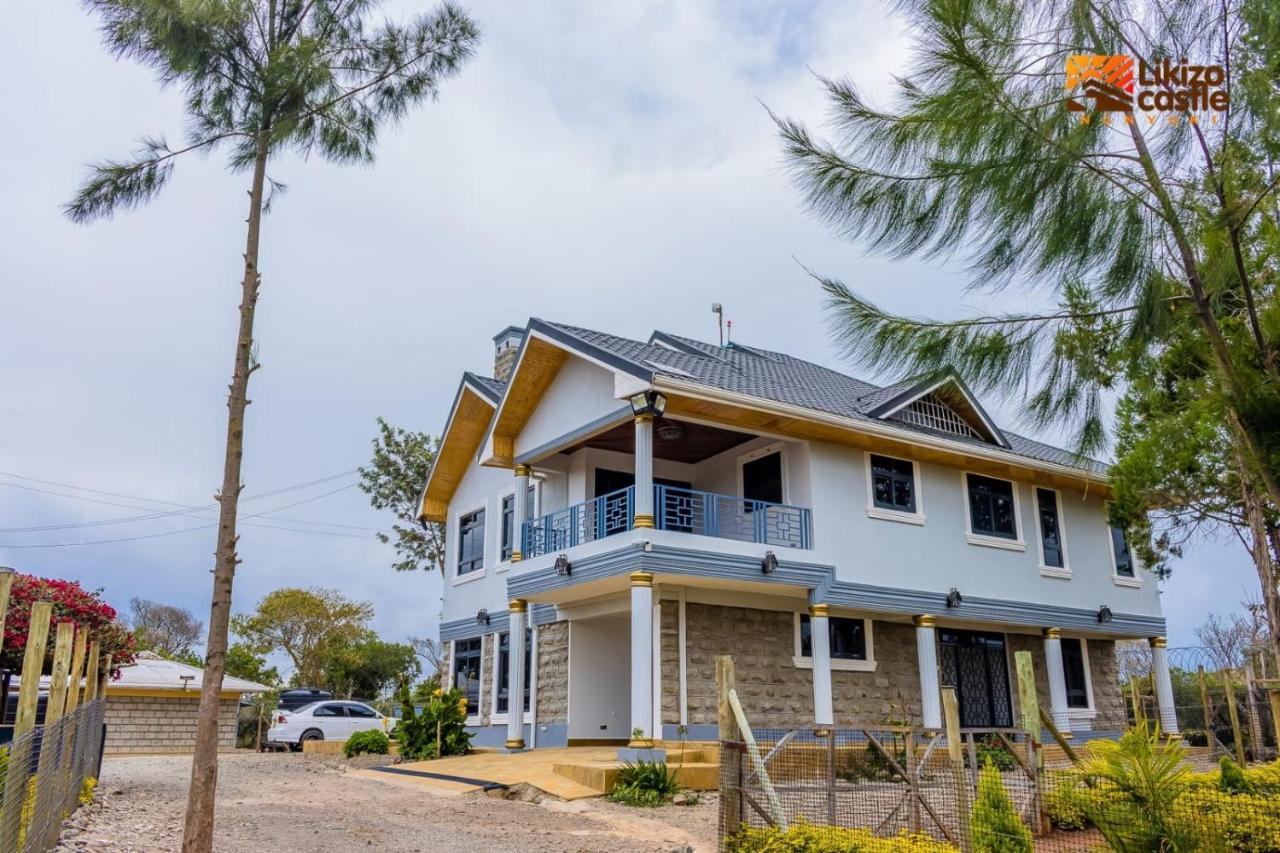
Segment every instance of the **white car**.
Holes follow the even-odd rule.
[[[305,741],[330,740],[344,742],[353,733],[373,729],[388,732],[395,726],[397,719],[385,716],[366,704],[352,701],[329,700],[306,705],[293,711],[281,710],[274,712],[274,721],[267,734],[267,744],[287,746],[298,750]]]

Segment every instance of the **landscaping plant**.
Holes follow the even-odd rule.
[[[471,734],[466,731],[467,701],[461,690],[455,688],[448,691],[438,690],[420,712],[411,702],[408,688],[405,684],[401,689],[402,718],[397,728],[397,737],[401,745],[401,754],[405,759],[417,760],[470,753]]]
[[[759,828],[745,827],[726,841],[726,850],[730,853],[955,853],[956,848],[922,833],[904,832],[896,836],[881,838],[866,828],[850,828],[812,825],[799,818],[786,832],[773,827]]]
[[[1191,772],[1184,763],[1186,751],[1179,741],[1161,741],[1159,728],[1142,723],[1124,733],[1118,741],[1098,740],[1091,743],[1090,758],[1082,767],[1083,774],[1095,783],[1101,783],[1113,789],[1119,796],[1089,802],[1085,808],[1087,816],[1117,853],[1136,853],[1140,851],[1196,849],[1187,823],[1174,819],[1173,805],[1188,788]]]
[[[349,758],[357,755],[366,754],[388,755],[390,741],[387,734],[375,729],[371,729],[352,734],[344,744],[343,749],[344,755]]]
[[[615,785],[607,797],[611,801],[638,807],[656,807],[672,801],[682,790],[675,771],[670,769],[665,761],[648,761],[642,759],[636,762],[625,762],[618,771]]]
[[[1005,789],[998,769],[993,762],[988,761],[981,772],[977,788],[977,796],[972,813],[971,828],[974,853],[1031,853],[1033,846],[1031,832],[1023,823]]]

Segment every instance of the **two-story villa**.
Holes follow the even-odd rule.
[[[1152,644],[1164,730],[1175,731],[1158,589],[1104,513],[1109,490],[1105,466],[1001,429],[955,373],[880,387],[786,355],[735,343],[721,347],[659,332],[643,342],[533,318],[496,336],[496,379],[464,374],[445,427],[439,455],[423,492],[421,517],[448,526],[441,637],[447,648],[450,682],[466,691],[478,745],[525,748],[607,740],[641,749],[684,729],[693,740],[716,737],[714,656],[734,655],[739,691],[752,724],[779,727],[879,724],[892,720],[941,727],[940,684],[956,687],[964,727],[1007,727],[1014,723],[1013,651],[1033,650],[1042,702],[1062,729],[1079,732],[1116,724],[1125,715],[1113,657],[1116,639],[1145,638]]]

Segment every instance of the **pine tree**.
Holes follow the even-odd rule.
[[[974,853],[1031,853],[1033,845],[1031,832],[1021,820],[1003,785],[999,771],[989,759],[980,774],[971,823]]]
[[[371,163],[380,129],[403,118],[411,107],[436,96],[440,82],[456,74],[475,49],[479,36],[475,23],[457,7],[447,4],[402,24],[376,20],[378,0],[84,0],[88,9],[99,18],[107,50],[153,68],[162,85],[178,85],[183,92],[188,138],[182,146],[170,147],[161,137],[144,138],[133,158],[98,162],[64,212],[75,222],[87,223],[148,202],[166,185],[180,156],[226,149],[231,172],[249,172],[249,199],[239,321],[231,381],[212,596],[198,725],[182,850],[211,851],[217,768],[217,712],[226,656],[233,576],[238,563],[236,527],[248,385],[251,374],[260,367],[254,355],[253,323],[260,285],[259,257],[262,217],[281,186],[267,177],[270,158],[289,150],[303,157],[314,154],[336,163]]]

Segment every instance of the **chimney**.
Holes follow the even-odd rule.
[[[494,337],[495,350],[494,377],[502,382],[507,382],[514,368],[517,354],[525,335],[525,329],[520,327],[508,326]]]

